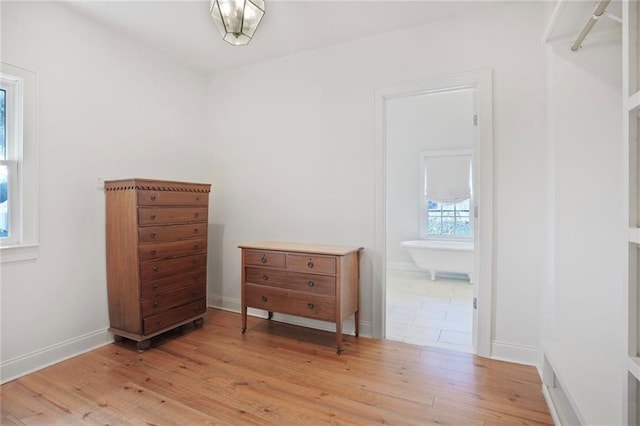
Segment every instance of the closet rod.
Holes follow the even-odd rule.
[[[611,0],[602,0],[591,17],[589,19],[584,28],[574,43],[571,47],[571,51],[577,51],[586,37],[597,21],[604,13]]]

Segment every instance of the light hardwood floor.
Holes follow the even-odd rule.
[[[197,425],[202,424],[275,424],[280,425],[359,424],[426,425],[553,424],[541,392],[541,384],[535,368],[486,359],[469,354],[394,342],[345,336],[343,355],[335,354],[335,334],[250,317],[246,334],[242,335],[240,314],[210,309],[201,329],[190,328],[154,338],[152,348],[140,354],[131,342],[108,345],[0,386],[1,424],[157,424]]]

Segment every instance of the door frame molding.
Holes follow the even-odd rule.
[[[386,281],[387,263],[386,255],[387,165],[386,119],[386,102],[390,99],[420,94],[426,94],[465,88],[475,89],[478,120],[474,145],[474,192],[475,205],[478,212],[475,231],[476,247],[474,258],[474,280],[477,286],[477,308],[474,312],[474,348],[478,355],[490,358],[493,326],[493,271],[494,267],[493,226],[493,152],[492,69],[485,69],[476,71],[449,75],[422,82],[396,87],[375,90],[374,171],[374,252],[372,256],[372,335],[377,338],[385,338]]]

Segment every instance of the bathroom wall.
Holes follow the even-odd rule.
[[[415,267],[407,253],[399,244],[404,240],[420,239],[420,210],[423,206],[420,190],[420,180],[424,178],[420,169],[420,153],[424,151],[452,149],[473,149],[474,139],[474,96],[471,90],[431,94],[424,94],[390,99],[386,103],[387,187],[387,266],[398,268]]]

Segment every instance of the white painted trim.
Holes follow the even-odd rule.
[[[520,345],[497,341],[492,342],[491,357],[493,359],[511,362],[538,367],[542,364],[543,354],[540,348]]]
[[[475,264],[478,287],[478,305],[474,346],[478,355],[490,357],[493,322],[493,214],[493,152],[492,69],[485,69],[478,71],[454,74],[419,83],[393,88],[377,89],[375,93],[374,164],[374,248],[371,254],[373,270],[372,295],[372,332],[374,337],[384,338],[385,329],[386,281],[386,183],[387,153],[385,137],[386,130],[385,117],[385,104],[387,99],[456,88],[475,88],[480,94],[477,99],[478,126],[476,128],[477,135],[474,150],[473,168],[478,172],[474,177],[474,191],[479,212],[476,222],[475,239],[477,246]]]
[[[20,377],[66,360],[113,342],[113,335],[105,328],[74,338],[60,342],[44,348],[0,363],[0,382],[2,384]]]
[[[554,424],[554,425],[558,426],[562,426],[562,423],[558,414],[554,400],[552,396],[548,387],[544,385],[542,387],[542,392]]]
[[[38,258],[39,250],[39,244],[34,244],[32,245],[26,245],[8,246],[0,247],[0,264],[14,262],[34,260]]]

